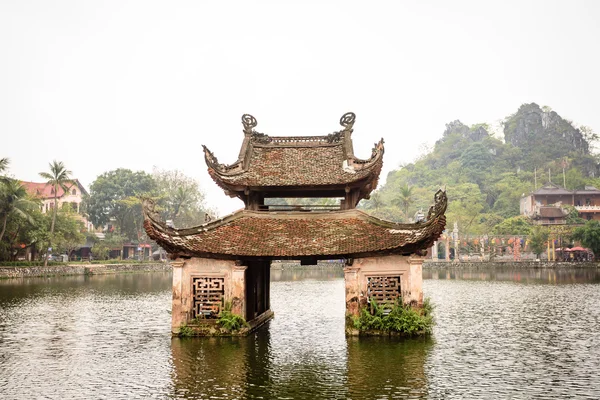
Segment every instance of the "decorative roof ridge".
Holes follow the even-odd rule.
[[[249,114],[242,115],[242,123],[244,127],[244,135],[249,136],[252,143],[258,145],[276,145],[272,147],[278,147],[277,144],[281,145],[290,144],[297,142],[300,144],[305,144],[308,142],[313,142],[320,143],[324,145],[329,145],[339,143],[349,139],[353,131],[353,126],[357,116],[352,112],[347,112],[341,117],[339,122],[343,129],[326,135],[294,136],[272,136],[258,132],[254,129],[257,125],[257,119]]]
[[[258,147],[320,147],[337,146],[342,145],[344,140],[346,131],[342,130],[326,135],[298,136],[267,136],[270,140],[267,142],[264,140],[257,140],[252,137],[252,142],[253,146]]]
[[[376,162],[382,158],[385,150],[384,145],[384,140],[382,137],[379,142],[374,143],[371,156],[367,159],[360,159],[352,155],[352,159],[355,164],[361,164],[365,165],[372,164]]]
[[[202,145],[204,153],[206,163],[209,168],[219,172],[219,174],[226,175],[235,175],[243,173],[245,171],[242,167],[243,161],[239,159],[232,164],[227,165],[220,163],[214,153],[208,149],[205,145]]]

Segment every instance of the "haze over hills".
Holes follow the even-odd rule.
[[[597,137],[590,128],[583,126],[578,127],[548,107],[532,103],[521,105],[515,113],[506,117],[503,122],[503,138],[494,137],[486,123],[467,125],[458,119],[447,124],[441,138],[435,144],[432,150],[415,161],[389,173],[385,185],[372,195],[371,199],[363,203],[362,207],[375,215],[389,220],[402,221],[412,217],[420,209],[426,212],[433,199],[434,192],[441,187],[446,187],[449,199],[449,205],[447,213],[448,227],[456,222],[463,233],[483,233],[492,232],[494,227],[506,219],[519,215],[519,201],[521,197],[549,181],[569,189],[580,189],[587,185],[600,186],[598,157],[592,150]]]

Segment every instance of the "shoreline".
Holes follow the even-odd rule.
[[[600,268],[600,262],[570,262],[548,261],[462,261],[458,262],[450,261],[432,261],[426,260],[423,264],[423,269],[492,269],[497,268],[530,269],[549,269],[572,268]]]
[[[173,270],[170,263],[151,262],[139,264],[79,264],[47,266],[0,266],[0,279],[11,279],[35,277],[94,275],[146,272],[167,271]],[[578,269],[593,268],[600,268],[600,262],[573,262],[521,261],[463,262],[425,261],[423,265],[423,270],[449,269],[483,269],[487,270],[499,268],[522,269],[549,269],[574,268]],[[273,263],[271,269],[278,270],[344,269],[342,263],[322,263],[311,266],[303,266],[293,263]]]
[[[11,279],[35,277],[67,276],[82,275],[97,275],[144,272],[171,271],[172,267],[169,263],[150,262],[141,264],[80,264],[49,266],[45,267],[41,266],[0,266],[0,279]]]

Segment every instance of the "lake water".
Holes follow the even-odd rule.
[[[0,281],[0,399],[134,399],[138,398],[199,399],[263,398],[268,399],[381,399],[404,398],[457,399],[531,399],[600,398],[600,269],[481,270],[425,270],[424,292],[434,303],[437,324],[430,339],[345,338],[344,332],[344,283],[341,269],[272,270],[272,305],[276,318],[247,338],[170,338],[171,275],[167,273],[128,274],[108,276],[40,278]]]

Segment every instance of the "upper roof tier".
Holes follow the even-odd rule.
[[[368,198],[370,192],[375,189],[382,166],[384,149],[383,138],[373,147],[371,157],[365,161],[355,157],[351,137],[355,120],[355,113],[345,113],[340,120],[343,129],[325,136],[298,136],[294,137],[270,136],[256,131],[257,121],[253,116],[246,114],[241,117],[244,130],[244,138],[238,160],[230,165],[220,164],[214,154],[203,145],[209,173],[215,182],[231,196],[242,197],[250,191],[265,192],[268,198],[269,192],[278,197],[290,191],[306,189],[318,191],[341,192],[343,197],[344,190],[355,189],[360,190],[360,198]]]
[[[313,257],[325,259],[345,257],[357,257],[382,254],[407,254],[421,253],[429,247],[438,239],[445,227],[445,212],[447,205],[447,194],[440,190],[435,194],[435,202],[424,221],[411,224],[399,224],[381,220],[371,216],[359,210],[349,210],[329,212],[266,212],[242,210],[223,218],[194,228],[178,229],[167,226],[155,211],[153,202],[148,199],[144,201],[143,211],[145,216],[144,225],[147,234],[169,253],[172,258],[185,257],[201,257],[231,259],[247,258],[296,259],[304,257]]]

